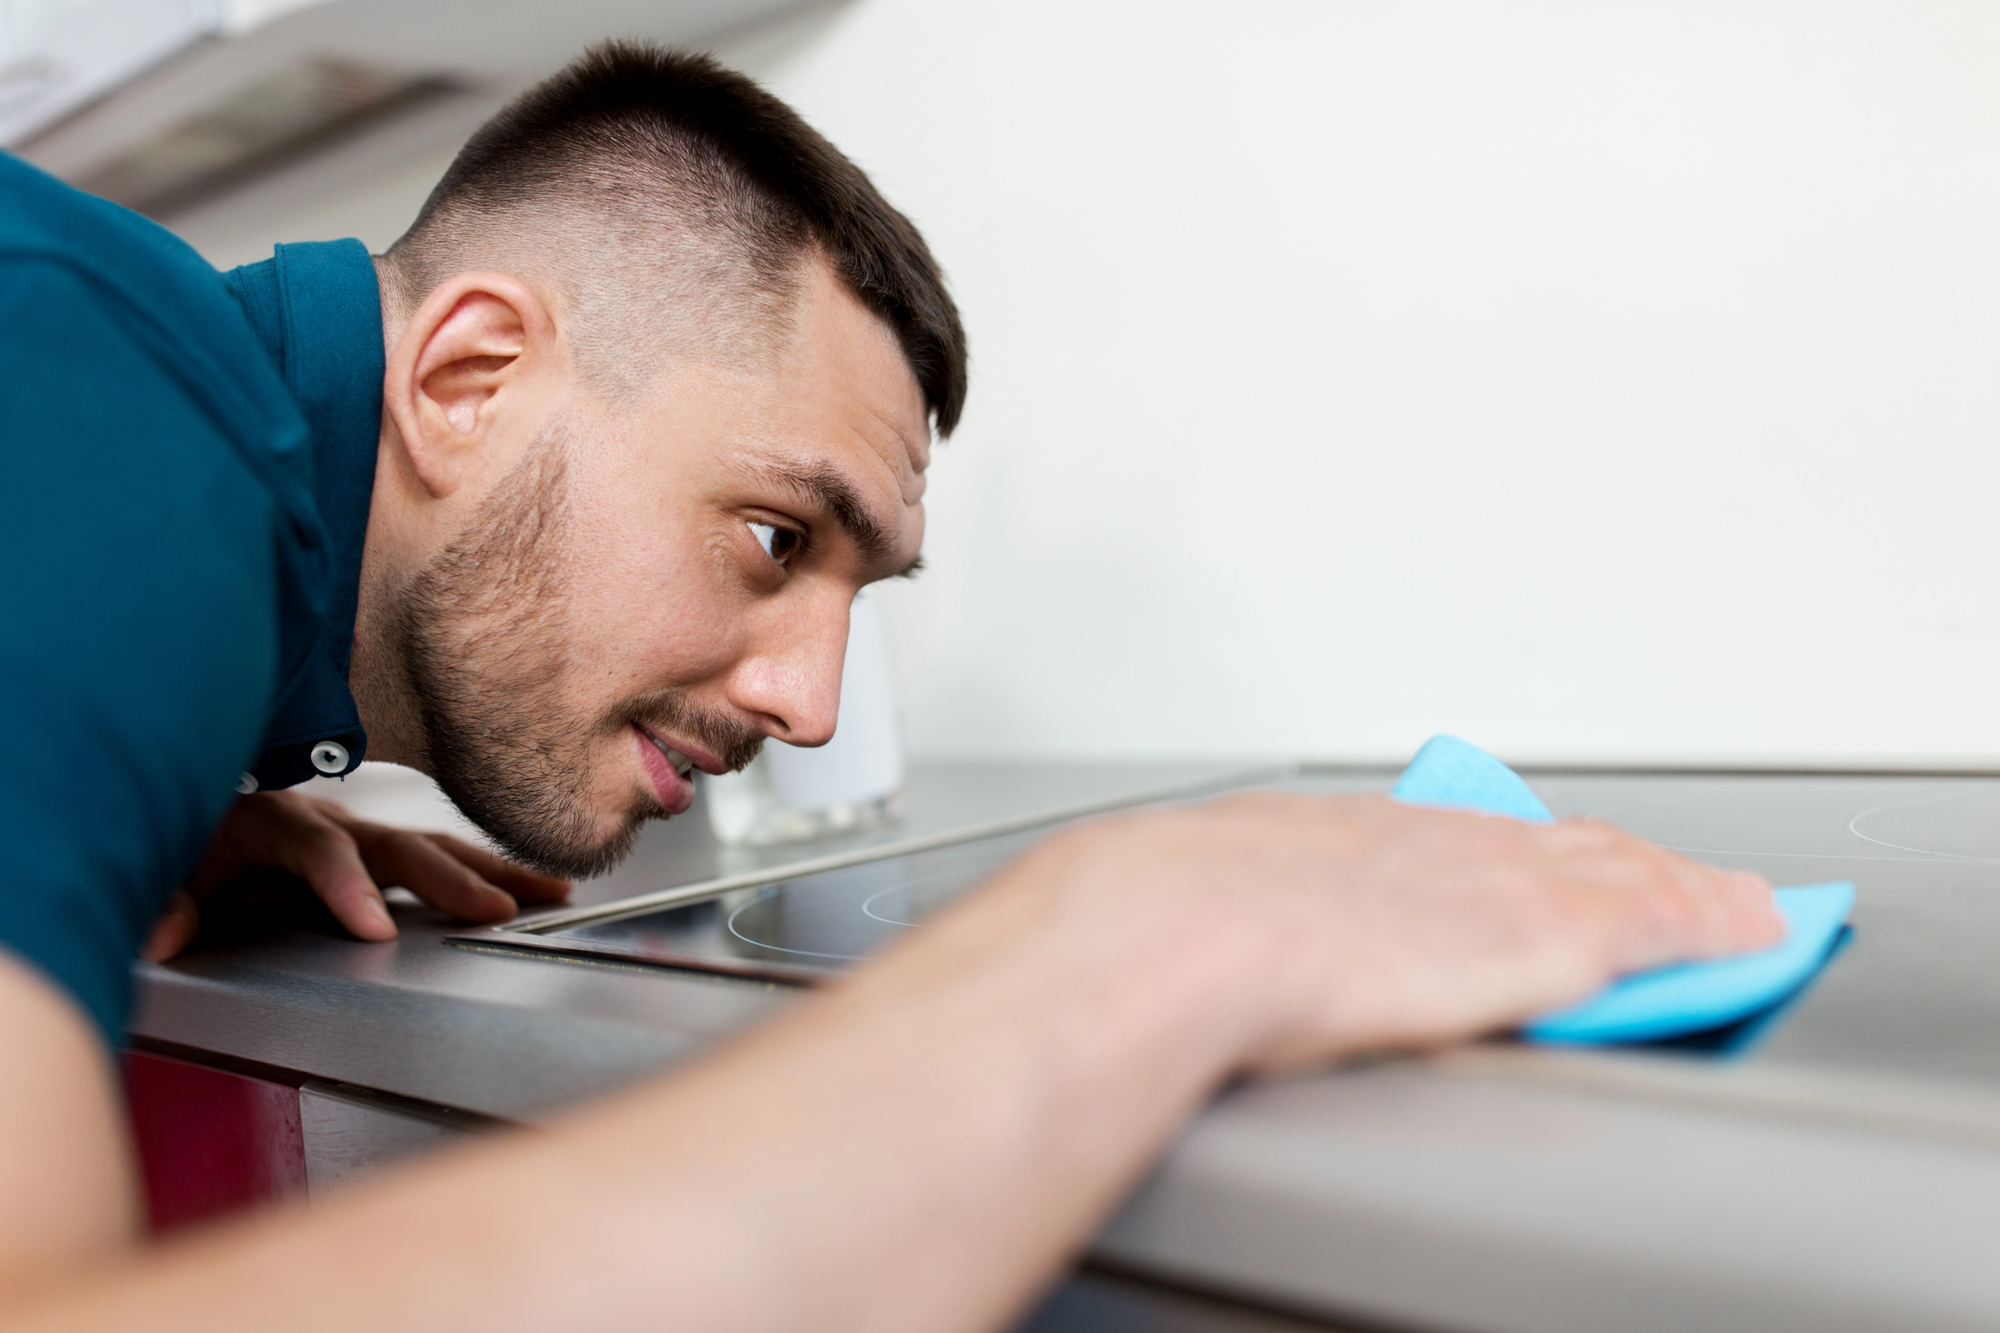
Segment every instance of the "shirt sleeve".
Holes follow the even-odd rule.
[[[279,670],[278,590],[282,520],[268,484],[247,465],[222,392],[196,382],[154,325],[90,278],[50,261],[0,259],[0,610],[0,943],[74,997],[113,1046],[122,1040],[132,998],[131,963],[170,893],[192,873],[256,745]]]

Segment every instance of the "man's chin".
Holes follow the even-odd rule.
[[[591,843],[561,842],[536,837],[510,838],[487,830],[510,858],[542,873],[574,880],[589,879],[609,872],[629,856],[644,826],[645,820],[640,818],[618,829],[615,833]]]
[[[589,816],[573,807],[561,809],[544,806],[525,808],[513,801],[463,802],[447,790],[461,810],[511,859],[538,872],[574,880],[588,879],[609,872],[629,856],[648,820],[668,818],[667,813],[649,798],[621,812]]]

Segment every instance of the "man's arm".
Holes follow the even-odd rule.
[[[0,1078],[0,1130],[9,1140],[0,1150],[0,1310],[13,1308],[37,1291],[66,1288],[127,1254],[139,1234],[137,1178],[125,1125],[119,1089],[102,1044],[86,1015],[49,979],[0,951],[0,1059],[7,1074]]]
[[[276,1316],[295,1328],[613,1330],[632,1328],[949,1330],[1001,1328],[1073,1253],[1184,1120],[1230,1075],[1315,1065],[1370,1050],[1434,1047],[1577,998],[1619,971],[1772,941],[1782,930],[1761,880],[1703,868],[1597,825],[1538,827],[1360,799],[1250,798],[1102,822],[1053,839],[855,974],[801,1000],[788,1014],[683,1070],[578,1113],[544,1133],[522,1133],[436,1159],[322,1205],[254,1218],[116,1261],[83,1244],[39,1295],[0,1306],[0,1328],[265,1329]],[[83,1102],[107,1096],[78,1022],[46,1050],[22,1049],[12,985],[0,988],[0,1058]],[[41,1151],[18,1117],[43,1114],[26,1098],[0,1105],[0,1159]],[[94,1170],[99,1233],[124,1225],[130,1202]],[[18,1217],[33,1199],[11,1194],[0,1209]]]

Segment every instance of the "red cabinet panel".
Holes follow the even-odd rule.
[[[298,1089],[142,1052],[126,1052],[124,1070],[133,1130],[153,1229],[157,1232],[210,1218],[246,1206],[305,1193],[306,1177]]]

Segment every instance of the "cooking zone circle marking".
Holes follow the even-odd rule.
[[[1941,860],[1971,864],[2000,864],[2000,797],[1992,793],[1957,791],[1930,794],[1872,805],[1851,817],[1828,810],[1827,835],[1838,830],[1884,851],[1857,848],[1814,850],[1781,850],[1759,845],[1703,845],[1674,835],[1674,825],[1689,814],[1702,819],[1702,807],[1715,800],[1715,793],[1693,793],[1638,798],[1592,808],[1585,817],[1609,823],[1669,850],[1697,856],[1755,856],[1785,859],[1840,860],[1880,862],[1926,863]],[[1966,803],[1982,807],[1975,812],[1953,809],[1958,821],[1942,820],[1946,827],[1991,830],[1988,851],[1952,851],[1923,844],[1923,839],[1879,825],[1899,812],[1957,807]],[[1968,819],[1968,813],[1986,816]]]
[[[729,933],[738,939],[757,948],[801,956],[846,961],[853,961],[857,955],[801,949],[772,944],[745,934],[737,926],[737,920],[745,912],[770,900],[785,889],[785,884],[769,885],[749,901],[738,906],[729,916],[726,923]]]
[[[1922,796],[1884,804],[1858,814],[1848,823],[1849,832],[1868,842],[1895,850],[1973,864],[2000,864],[2000,856],[1947,850],[1896,841],[1867,832],[1861,827],[1865,820],[1888,820],[1897,812],[1929,809],[1948,804],[1977,804],[1983,795],[1989,803],[1993,800],[1989,793],[1961,792]],[[1965,821],[1965,825],[1983,835],[1987,829],[2000,829],[2000,805],[1976,813],[1986,816]],[[1996,850],[2000,852],[2000,831],[1992,835]],[[1947,819],[1948,826],[1958,827]]]
[[[943,884],[958,888],[964,877],[962,868],[949,864],[930,873],[907,878],[872,892],[857,905],[863,917],[896,928],[921,928],[923,914],[956,894],[942,894],[936,903],[926,903],[919,891],[927,885]],[[782,883],[768,886],[730,913],[725,923],[728,932],[735,938],[760,949],[799,956],[851,961],[860,958],[862,954],[800,948],[758,938],[739,922],[744,914],[764,905],[792,886]],[[898,895],[903,895],[902,910],[889,914],[884,902]]]

